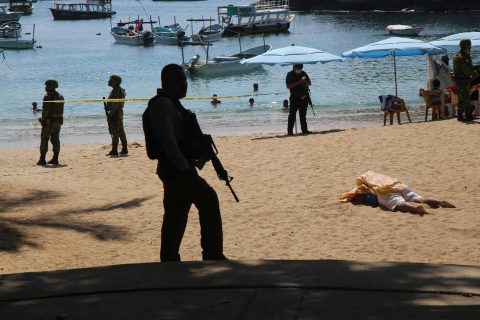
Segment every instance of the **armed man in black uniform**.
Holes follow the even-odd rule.
[[[64,97],[60,93],[55,90],[58,88],[58,83],[55,79],[50,79],[45,82],[45,89],[46,93],[43,99],[43,103],[42,116],[39,120],[42,126],[41,134],[40,153],[40,158],[36,164],[44,166],[47,164],[46,159],[46,155],[48,151],[48,142],[51,141],[54,153],[52,159],[47,163],[57,165],[59,164],[60,140],[59,138],[61,127],[63,123],[64,102],[49,102],[52,101],[64,100]]]
[[[306,119],[307,110],[310,99],[308,86],[310,86],[311,82],[307,74],[303,70],[303,64],[295,64],[292,71],[288,72],[286,79],[286,85],[289,90],[290,88],[290,104],[287,131],[288,135],[293,135],[293,129],[296,119],[297,109],[299,112],[300,124],[302,133],[307,134],[311,133],[308,129]]]
[[[195,146],[187,118],[192,113],[184,108],[179,100],[186,96],[188,84],[182,67],[175,64],[169,64],[163,68],[161,73],[162,89],[158,89],[157,95],[150,100],[142,118],[148,156],[152,159],[158,159],[157,173],[164,185],[164,213],[161,236],[160,261],[180,261],[179,250],[186,226],[189,211],[193,203],[198,209],[201,230],[201,243],[203,260],[222,260],[226,259],[223,253],[223,238],[222,223],[218,198],[214,189],[202,178],[198,175],[191,154]]]

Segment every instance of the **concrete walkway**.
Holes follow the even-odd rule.
[[[377,319],[424,319],[480,320],[480,267],[405,263],[375,263],[327,260],[313,261],[258,261],[199,262],[135,264],[48,272],[0,275],[0,319],[221,319]]]

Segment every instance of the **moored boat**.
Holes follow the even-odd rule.
[[[255,34],[274,33],[288,32],[289,27],[295,16],[294,14],[291,14],[289,7],[289,0],[263,0],[250,5],[235,5],[221,6],[217,7],[218,17],[218,22],[224,26],[225,30],[223,36],[228,37],[247,34],[251,35]]]
[[[390,32],[389,33],[393,35],[404,36],[418,36],[419,34],[423,29],[421,26],[400,25],[390,25],[386,27],[386,30]]]
[[[24,15],[31,15],[33,11],[33,2],[30,0],[9,0],[9,10],[12,12],[20,12]]]
[[[271,45],[262,45],[244,50],[232,55],[226,56],[217,56],[210,60],[200,60],[199,55],[196,55],[191,58],[189,62],[184,64],[184,68],[189,75],[221,76],[228,76],[234,74],[249,72],[255,70],[262,69],[262,64],[241,64],[240,61],[244,59],[251,58],[271,50]]]
[[[9,21],[1,24],[0,25],[0,38],[17,38],[21,36],[21,32],[22,28],[21,24],[17,21]]]
[[[122,44],[138,46],[151,46],[155,44],[155,38],[152,32],[150,31],[136,32],[127,28],[115,26],[109,31],[117,43]]]
[[[112,11],[111,0],[88,0],[84,3],[75,3],[71,2],[59,1],[54,2],[54,8],[49,8],[52,13],[54,20],[79,20],[96,19],[109,18],[117,13]]]
[[[6,5],[0,5],[0,23],[10,21],[18,21],[20,18],[22,14],[21,12],[12,12],[9,10],[8,10]]]
[[[192,40],[195,41],[211,43],[214,42],[221,40],[222,37],[225,30],[224,26],[220,24],[214,24],[209,26],[208,26],[201,29],[200,30],[197,34],[192,36]]]
[[[17,22],[9,22],[8,24],[4,24],[1,26],[7,25],[5,29],[10,28],[11,32],[7,32],[8,37],[0,37],[0,48],[5,49],[33,49],[36,42],[34,38],[35,30],[35,25],[33,25],[33,30],[31,34],[31,39],[25,39],[21,38],[21,25]]]

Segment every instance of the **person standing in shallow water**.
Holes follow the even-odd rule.
[[[296,119],[297,109],[299,112],[300,124],[303,135],[311,133],[308,129],[306,119],[309,97],[309,91],[308,87],[312,84],[307,74],[303,70],[303,64],[295,64],[292,71],[288,72],[286,79],[286,85],[289,90],[290,88],[290,104],[287,131],[288,135],[293,135],[293,129]]]
[[[182,106],[180,100],[186,96],[188,85],[184,70],[180,65],[170,64],[163,68],[161,73],[162,89],[158,89],[157,95],[150,100],[146,109],[142,116],[142,120],[145,137],[147,153],[150,159],[158,159],[157,173],[164,186],[164,213],[161,234],[160,260],[164,262],[171,261],[180,261],[179,250],[186,226],[190,209],[193,203],[198,210],[201,232],[201,243],[203,260],[225,260],[226,258],[223,254],[223,238],[222,223],[218,197],[215,191],[197,172],[194,164],[196,151],[199,147],[197,138],[193,133],[192,120],[193,114]]]
[[[55,165],[59,164],[60,141],[59,136],[63,120],[64,102],[49,102],[51,101],[64,100],[64,97],[60,93],[55,90],[58,88],[58,83],[55,79],[50,79],[45,82],[45,89],[46,93],[43,99],[42,116],[39,120],[42,126],[41,134],[40,153],[40,158],[37,163],[37,165],[46,165],[46,155],[48,151],[48,142],[51,141],[53,149],[53,158],[47,163]]]
[[[124,102],[107,102],[107,119],[109,126],[110,133],[112,138],[112,148],[108,155],[114,156],[118,155],[118,145],[120,140],[122,144],[122,149],[120,152],[121,155],[125,155],[128,154],[127,138],[124,130],[123,121],[123,112]],[[112,89],[107,99],[124,99],[126,95],[125,91],[120,85],[122,81],[121,77],[117,75],[112,75],[109,79],[108,84]]]

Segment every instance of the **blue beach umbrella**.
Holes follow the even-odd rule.
[[[326,63],[334,61],[344,61],[341,57],[328,53],[318,49],[293,45],[272,50],[271,50],[252,58],[243,60],[240,62],[243,64],[255,64],[278,65],[284,66],[296,64],[307,64]]]
[[[460,40],[465,39],[471,39],[472,47],[476,46],[480,46],[480,32],[464,32],[455,34],[445,37],[438,39],[429,43],[435,46],[444,48],[448,50],[459,49],[459,44]]]
[[[429,55],[436,55],[443,54],[447,51],[443,48],[436,47],[429,43],[420,40],[401,37],[392,37],[387,39],[373,43],[342,53],[342,57],[353,58],[381,58],[389,56],[393,56],[394,65],[395,87],[396,94],[398,97],[396,65],[396,56],[415,56],[428,54]]]

